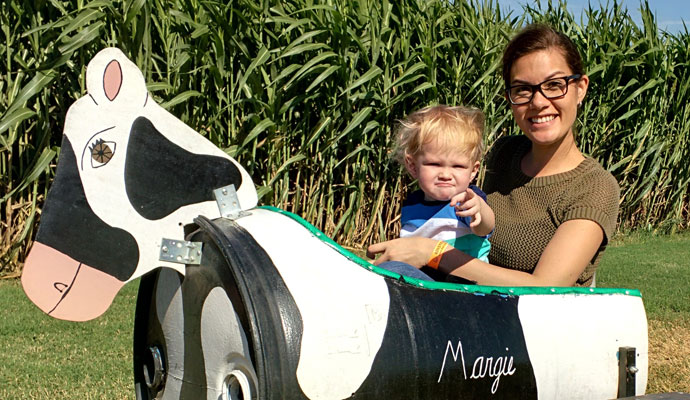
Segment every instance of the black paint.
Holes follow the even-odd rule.
[[[41,221],[36,240],[69,256],[77,261],[104,272],[122,281],[126,281],[134,272],[139,260],[139,250],[135,240],[127,231],[107,225],[92,211],[86,199],[72,146],[67,137],[63,136],[60,158],[55,179],[52,184],[41,214]]]
[[[369,376],[351,398],[356,399],[396,398],[405,399],[444,399],[457,398],[480,399],[537,399],[536,382],[527,351],[517,308],[519,298],[511,296],[473,294],[469,293],[424,289],[386,278],[391,300],[387,326],[382,345],[377,354]],[[494,378],[487,375],[480,379],[471,379],[474,361],[481,356],[493,358],[492,363],[500,356],[513,357],[514,374],[507,376],[500,376],[496,391],[492,393]],[[447,350],[449,341],[456,351],[461,340],[465,363],[465,372],[460,357],[455,361]],[[446,363],[441,374],[445,355]]]
[[[184,399],[207,398],[205,362],[201,339],[201,315],[206,297],[216,287],[223,287],[234,309],[227,309],[227,314],[237,313],[248,342],[252,366],[258,377],[257,399],[305,399],[296,378],[296,372],[301,344],[302,322],[299,310],[273,263],[263,249],[248,232],[231,221],[219,219],[212,222],[200,217],[196,221],[202,228],[190,234],[186,239],[203,243],[203,255],[201,265],[187,267],[182,285],[182,296],[184,315],[184,325],[178,328],[184,331],[184,361],[179,398]],[[169,352],[181,350],[167,348],[164,340],[165,334],[157,320],[155,306],[155,286],[157,282],[157,275],[142,276],[135,322],[135,358],[134,367],[137,398],[142,400],[155,398],[156,394],[147,389],[142,374],[144,358],[148,346],[157,345],[163,350],[164,360]]]
[[[154,392],[147,387],[144,375],[145,364],[149,361],[149,347],[157,347],[162,353],[165,371],[170,371],[166,352],[167,346],[161,325],[157,318],[156,301],[156,291],[159,275],[162,269],[158,268],[142,276],[140,280],[137,299],[133,337],[133,361],[136,400],[146,400],[155,398],[158,392]]]
[[[303,325],[300,312],[290,292],[271,259],[258,242],[243,228],[231,220],[220,218],[212,222],[202,216],[194,220],[200,228],[211,240],[204,240],[204,258],[209,251],[219,251],[223,257],[227,268],[231,271],[236,284],[236,294],[228,293],[235,307],[241,300],[243,307],[243,313],[236,309],[246,333],[254,357],[252,361],[259,380],[258,399],[307,399],[297,382],[296,373],[299,360]]]
[[[375,356],[369,375],[350,398],[355,399],[537,399],[537,388],[518,313],[519,297],[512,296],[476,294],[420,288],[385,277],[390,303],[383,341]],[[204,300],[213,287],[220,286],[224,288],[247,336],[253,366],[258,378],[258,399],[301,399],[305,397],[296,378],[303,328],[300,311],[270,257],[248,232],[234,222],[226,219],[208,220],[200,216],[195,221],[201,229],[187,239],[202,242],[205,247],[201,266],[188,267],[182,288],[184,307],[185,356],[183,384],[181,398],[205,398],[205,370],[200,335],[200,315]],[[483,378],[472,380],[473,366],[478,357],[492,357],[492,364],[500,357],[512,358],[512,374],[500,376],[494,394],[491,387],[496,379],[488,374]],[[155,310],[137,306],[137,321],[154,318]],[[147,340],[149,344],[161,339],[160,326],[151,326]],[[456,352],[461,340],[463,352],[455,359],[447,352],[449,341]],[[352,296],[358,295],[358,287],[352,287]],[[296,257],[293,253],[284,257]]]
[[[139,116],[132,125],[127,150],[125,169],[125,181],[127,194],[131,203],[137,212],[146,219],[155,220],[163,218],[181,207],[214,199],[212,190],[232,184],[238,189],[243,182],[239,169],[228,159],[216,156],[192,153],[176,145],[163,136],[148,119]]]

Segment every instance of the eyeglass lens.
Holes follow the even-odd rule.
[[[537,88],[546,98],[551,99],[561,97],[567,93],[568,87],[568,79],[564,77],[551,79],[536,85],[524,85],[514,86],[509,89],[510,100],[515,104],[524,104],[529,103],[532,99]]]

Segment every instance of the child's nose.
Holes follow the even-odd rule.
[[[439,176],[442,179],[450,179],[452,176],[449,169],[445,168],[441,169]]]

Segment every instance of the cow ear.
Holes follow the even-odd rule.
[[[117,60],[113,60],[108,63],[105,69],[103,77],[103,86],[105,95],[111,102],[115,99],[119,93],[122,85],[122,69],[119,62]]]
[[[99,107],[109,108],[111,104],[115,107],[112,111],[133,107],[142,107],[147,101],[147,92],[145,82],[142,74],[138,67],[126,57],[124,53],[116,48],[106,48],[97,54],[88,65],[86,72],[86,79],[88,94]]]

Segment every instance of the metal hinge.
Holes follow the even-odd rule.
[[[159,258],[160,261],[165,261],[184,264],[194,265],[198,265],[201,263],[202,249],[202,242],[194,242],[168,239],[162,238],[161,247]]]
[[[251,214],[242,210],[240,204],[234,184],[214,190],[214,195],[222,218],[235,219],[246,216]]]

